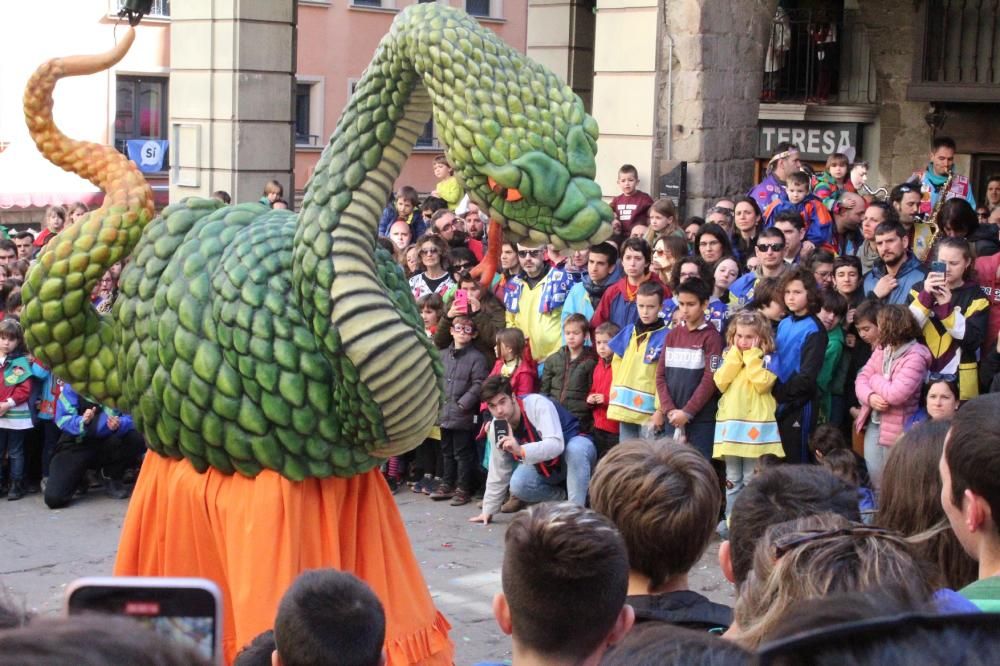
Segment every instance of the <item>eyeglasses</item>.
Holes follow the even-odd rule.
[[[978,217],[981,219],[986,219],[989,217],[989,213],[987,211],[983,211],[978,213]]]
[[[656,249],[655,251],[654,249],[654,254],[658,256],[665,256],[667,253],[667,251],[662,249]]]
[[[467,263],[458,263],[452,265],[452,270],[457,271],[463,271],[469,268],[473,264]]]
[[[427,256],[440,254],[440,250],[437,248],[424,248],[419,250],[419,254]]]
[[[775,559],[779,559],[793,550],[809,543],[844,536],[857,536],[861,537],[876,536],[896,536],[895,532],[883,528],[861,525],[855,525],[850,527],[831,530],[809,530],[801,531],[782,539],[778,539],[773,545]]]
[[[472,325],[460,324],[453,324],[451,329],[455,332],[467,334],[471,335],[476,331]]]
[[[756,246],[757,250],[764,252],[772,251],[775,252],[782,252],[785,248],[785,243],[758,243]]]
[[[542,249],[535,249],[533,250],[519,250],[517,255],[521,258],[533,257],[534,258],[541,258],[543,251]]]

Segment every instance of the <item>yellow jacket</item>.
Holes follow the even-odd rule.
[[[722,394],[716,416],[715,444],[713,450],[713,457],[732,456],[755,458],[769,453],[784,457],[783,450],[775,418],[776,402],[770,391],[778,377],[768,368],[775,361],[770,354],[766,358],[761,349],[754,347],[742,353],[734,344],[724,353],[722,366],[712,376]]]

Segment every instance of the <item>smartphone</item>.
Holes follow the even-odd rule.
[[[469,314],[468,291],[465,289],[458,289],[455,293],[454,302],[456,310],[464,314]]]
[[[930,265],[930,273],[940,273],[943,277],[946,271],[946,264],[942,261],[933,261]]]
[[[509,423],[503,419],[494,419],[493,424],[495,440],[499,449],[499,441],[504,437],[510,435],[510,430]]]
[[[217,664],[222,664],[221,638],[222,628],[221,609],[221,596],[218,588],[212,581],[198,578],[140,577],[86,577],[74,581],[67,589],[65,603],[66,612],[70,615],[94,612],[127,616],[170,639],[193,648],[207,659]]]

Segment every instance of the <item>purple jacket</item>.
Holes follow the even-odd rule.
[[[771,173],[766,176],[764,180],[749,191],[748,196],[756,200],[762,212],[775,200],[788,201],[785,186]]]
[[[856,430],[860,432],[873,410],[868,402],[871,395],[875,392],[889,403],[889,407],[881,416],[879,445],[892,446],[904,430],[904,425],[919,407],[920,390],[931,362],[931,352],[922,344],[915,341],[894,361],[887,377],[882,372],[885,347],[878,346],[857,377],[856,394],[862,408],[855,423]]]

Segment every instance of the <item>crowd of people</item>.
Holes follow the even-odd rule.
[[[487,285],[471,271],[491,251],[487,214],[468,198],[444,156],[433,161],[437,187],[422,201],[413,187],[401,187],[378,220],[379,241],[405,273],[428,334],[442,353],[444,398],[438,426],[416,451],[387,460],[382,472],[395,493],[405,488],[457,507],[479,502],[469,522],[488,523],[499,513],[519,513],[507,529],[502,593],[493,604],[500,628],[513,636],[515,662],[687,663],[698,654],[742,664],[758,649],[784,664],[802,631],[819,638],[809,645],[838,663],[860,663],[890,643],[950,645],[982,632],[985,625],[964,613],[1000,610],[1000,536],[991,514],[999,499],[997,396],[978,396],[1000,390],[1000,179],[991,178],[983,207],[976,205],[969,180],[954,171],[955,143],[937,138],[926,166],[878,200],[857,190],[855,175],[868,167],[834,153],[818,175],[803,170],[795,146],[779,144],[764,180],[745,195],[720,199],[701,217],[680,218],[673,201],[644,194],[631,164],[619,169],[612,239],[580,251],[499,241],[499,274]],[[145,448],[128,415],[89,402],[28,355],[18,320],[19,285],[37,249],[83,210],[52,207],[38,236],[23,231],[1,240],[0,403],[0,483],[11,501],[41,489],[49,507],[60,507],[96,483],[121,499]],[[717,532],[721,539],[719,569],[737,588],[732,609],[688,589],[688,574]],[[307,639],[308,626],[282,642],[281,606],[274,631],[247,648],[242,664],[288,651],[336,649]],[[91,294],[96,310],[110,312],[120,266],[111,268]],[[870,638],[845,647],[831,626],[854,622]],[[274,208],[285,207],[280,184],[271,182],[260,202]],[[352,651],[364,640],[381,641],[374,631],[358,633]],[[274,663],[320,663],[283,654]],[[369,652],[356,663],[379,663],[381,652]],[[879,626],[873,617],[908,618]]]

